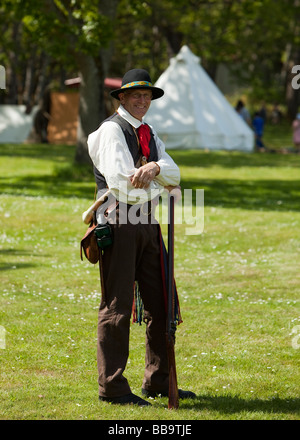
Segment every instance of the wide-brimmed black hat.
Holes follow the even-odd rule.
[[[126,90],[131,89],[150,89],[152,92],[152,100],[160,98],[164,95],[164,91],[161,89],[152,85],[151,79],[149,74],[146,70],[142,69],[132,69],[127,72],[124,76],[122,80],[122,84],[121,88],[111,91],[110,95],[119,101],[119,97],[118,95]]]

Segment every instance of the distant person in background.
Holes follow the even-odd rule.
[[[34,127],[36,135],[38,138],[39,142],[44,143],[48,143],[48,134],[47,129],[50,117],[49,113],[45,112],[40,108],[36,113],[34,119]]]
[[[39,142],[44,143],[48,143],[48,125],[51,118],[51,97],[50,90],[51,89],[47,88],[44,93],[40,101],[39,107],[35,115],[34,120],[34,128],[35,134]]]
[[[245,106],[244,102],[241,100],[240,99],[237,103],[235,108],[238,113],[246,123],[250,126],[251,124],[251,119],[250,114],[248,110]]]
[[[265,151],[265,146],[262,140],[263,136],[264,128],[264,120],[261,115],[257,112],[256,112],[253,119],[252,124],[255,135],[255,144],[257,151],[261,152]]]
[[[263,102],[261,107],[259,111],[259,117],[260,115],[263,119],[265,124],[267,120],[267,112],[265,104],[265,102]]]
[[[299,152],[300,154],[300,114],[299,112],[296,116],[296,118],[293,122],[292,124],[293,134],[293,138],[294,146],[298,154]]]
[[[282,116],[282,112],[281,112],[277,103],[275,103],[273,108],[271,112],[271,123],[274,125],[276,125],[281,122]]]

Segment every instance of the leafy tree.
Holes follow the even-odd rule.
[[[100,120],[104,118],[105,113],[104,108],[103,90],[104,79],[109,67],[111,49],[110,44],[113,37],[114,27],[114,18],[119,0],[5,0],[1,7],[5,15],[4,21],[9,17],[13,18],[12,32],[16,29],[20,40],[24,44],[29,41],[35,54],[42,53],[53,60],[67,70],[72,66],[77,68],[81,79],[78,139],[76,155],[76,160],[80,162],[89,161],[86,142],[88,134],[98,126]],[[21,55],[19,48],[15,46],[13,50],[14,57],[10,59],[13,72],[17,71],[20,66],[19,59]]]
[[[88,134],[96,128],[105,115],[103,85],[105,76],[122,76],[126,70],[135,67],[144,67],[149,71],[154,82],[168,65],[170,57],[175,56],[183,44],[187,44],[201,59],[202,65],[214,80],[218,63],[225,63],[240,83],[251,87],[254,97],[262,99],[286,102],[290,117],[293,117],[299,105],[299,91],[292,88],[292,67],[300,64],[300,0],[196,0],[105,0],[2,0],[0,7],[0,28],[2,35],[2,49],[0,53],[0,63],[8,66],[9,74],[16,87],[9,89],[9,102],[20,102],[20,89],[25,102],[30,107],[33,95],[36,100],[51,78],[69,72],[78,71],[81,79],[78,140],[76,160],[80,162],[89,161],[86,142]]]
[[[51,77],[56,66],[50,64],[49,56],[40,48],[36,44],[29,33],[25,31],[24,26],[12,2],[7,1],[3,1],[0,6],[0,28],[1,36],[0,63],[6,67],[6,73],[7,87],[5,93],[1,93],[0,98],[2,102],[14,104],[25,104],[29,111],[34,102],[38,102],[45,88],[46,77],[51,70]]]

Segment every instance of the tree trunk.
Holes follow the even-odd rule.
[[[8,51],[8,55],[9,63],[7,71],[7,94],[5,102],[7,104],[20,104],[19,100],[18,91],[22,89],[18,75],[18,68],[21,62],[19,57],[20,51],[20,44],[22,24],[18,23],[14,23],[12,27],[12,34],[11,36],[12,40],[15,44],[13,49]]]
[[[79,69],[81,82],[80,87],[79,112],[77,138],[77,147],[75,157],[75,161],[79,163],[92,163],[88,153],[87,142],[87,138],[89,134],[97,129],[101,121],[105,118],[104,95],[104,79],[102,73],[96,65],[95,59],[92,56],[84,54],[80,54],[77,58]]]
[[[79,112],[79,116],[77,138],[77,147],[75,157],[75,161],[79,163],[92,163],[88,153],[87,140],[88,135],[97,129],[101,121],[105,120],[104,84],[104,80],[109,68],[112,50],[113,50],[112,41],[109,42],[107,48],[102,48],[97,59],[89,55],[81,53],[77,58],[81,81],[80,89]],[[99,4],[99,13],[104,15],[112,21],[115,19],[119,0],[102,0]]]
[[[26,114],[30,114],[33,106],[35,102],[33,102],[36,85],[35,71],[37,70],[37,61],[35,53],[36,52],[32,53],[27,63],[25,72],[23,93],[23,102],[26,106]]]
[[[288,117],[291,121],[294,120],[296,115],[298,111],[298,107],[300,106],[300,93],[299,89],[293,88],[293,78],[295,74],[291,72],[294,65],[300,65],[300,48],[296,48],[292,52],[291,58],[288,64],[288,69],[286,79],[286,97],[287,111]]]

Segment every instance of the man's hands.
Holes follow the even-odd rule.
[[[148,188],[152,180],[159,174],[160,170],[159,165],[154,162],[150,162],[146,164],[137,169],[134,175],[130,177],[131,182],[134,187],[137,188]]]
[[[134,175],[130,177],[132,185],[136,188],[148,188],[152,180],[159,174],[160,170],[159,165],[155,162],[150,162],[137,169]],[[181,197],[181,189],[180,184],[176,186],[165,186],[165,190],[172,193],[175,198],[175,204]]]

